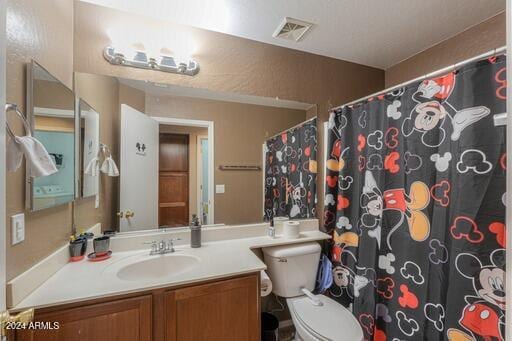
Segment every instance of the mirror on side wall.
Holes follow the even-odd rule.
[[[33,136],[43,144],[53,160],[58,170],[54,175],[32,178],[27,172],[27,205],[31,212],[67,203],[73,201],[75,197],[75,99],[73,91],[67,87],[36,62],[34,61],[28,65],[27,108],[27,112]]]
[[[77,100],[77,112],[79,113],[78,128],[78,140],[79,156],[78,160],[79,188],[78,192],[81,198],[86,198],[98,195],[99,191],[100,171],[100,164],[99,153],[100,145],[99,138],[100,134],[99,113],[81,98]]]
[[[119,180],[106,185],[104,201],[110,204],[105,206],[116,208],[115,215],[104,229],[126,232],[188,226],[195,214],[202,225],[231,225],[260,223],[275,216],[289,215],[292,219],[316,218],[316,154],[317,144],[316,121],[311,119],[311,104],[278,99],[217,92],[138,80],[80,74],[75,77],[76,86],[89,95],[85,100],[95,106],[117,108],[117,112],[103,112],[101,120],[112,121],[112,125],[102,126],[100,141],[111,141],[113,156],[119,167]],[[88,87],[100,87],[107,84],[116,84],[111,99],[84,88]]]

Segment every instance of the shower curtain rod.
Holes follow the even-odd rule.
[[[438,70],[405,82],[371,94],[367,96],[358,99],[336,107],[330,109],[329,112],[332,112],[343,108],[344,107],[358,103],[381,94],[388,93],[412,83],[423,80],[427,78],[431,78],[448,72],[460,67],[466,64],[498,54],[506,51],[506,46],[503,46],[479,55],[465,60],[444,68]]]
[[[278,136],[288,131],[298,127],[315,119],[317,119],[317,116],[315,116],[311,118],[301,122],[276,134],[267,138],[266,137],[266,141],[273,138]]]

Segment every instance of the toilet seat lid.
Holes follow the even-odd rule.
[[[296,316],[304,327],[314,333],[326,339],[330,340],[359,341],[363,339],[363,335],[362,330],[357,320],[348,309],[331,299],[323,295],[315,295],[324,305],[318,306],[313,305],[308,297],[303,296],[295,298],[289,299],[288,303],[293,309]]]

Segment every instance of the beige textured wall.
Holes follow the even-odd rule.
[[[68,88],[57,82],[42,80],[34,80],[34,90],[32,94],[33,98],[32,102],[34,107],[51,108],[69,110],[74,110],[75,100],[73,92]]]
[[[125,85],[126,84],[119,83],[119,104],[126,104],[137,110],[141,112],[145,112],[145,94],[144,92]]]
[[[367,94],[369,90],[377,90],[384,85],[384,71],[361,65],[236,37],[215,32],[176,25],[138,15],[81,2],[77,2],[75,8],[75,52],[75,71],[116,76],[129,79],[135,79],[229,92],[241,93],[266,97],[276,97],[308,103],[329,104],[336,105],[348,100]],[[159,37],[166,31],[171,38],[174,31],[196,43],[198,51],[193,55],[200,63],[201,70],[198,75],[191,77],[111,65],[103,58],[102,51],[106,45],[113,43],[107,32],[119,32],[128,38],[133,31],[138,31],[140,36]],[[161,45],[172,49],[172,39],[163,40]]]
[[[243,164],[252,165],[262,165],[262,144],[269,137],[306,119],[306,111],[279,108],[192,98],[168,96],[160,97],[148,95],[146,99],[146,112],[152,116],[157,116],[214,121],[214,146],[215,184],[225,184],[225,194],[215,194],[215,223],[237,224],[241,223],[262,222],[263,211],[262,171],[221,171],[217,168],[221,165]]]
[[[386,70],[385,78],[386,88],[418,77],[428,73],[478,55],[502,46],[506,44],[506,14],[502,13],[461,33],[422,52]]]
[[[6,29],[7,47],[7,101],[17,103],[25,112],[26,70],[26,65],[31,59],[35,59],[68,87],[72,88],[73,68],[73,1],[65,0],[48,0],[44,1],[30,0],[8,0]],[[70,205],[64,205],[34,213],[26,212],[25,207],[25,166],[14,173],[7,173],[6,181],[7,185],[6,209],[7,223],[7,280],[11,279],[26,270],[35,263],[51,253],[57,247],[66,241],[71,231],[71,218]],[[10,215],[25,212],[26,216],[26,233],[24,242],[14,246],[10,246]],[[13,126],[18,133],[22,132],[20,123],[12,121]]]
[[[278,97],[284,99],[316,104],[320,124],[328,119],[328,109],[366,95],[384,88],[384,71],[366,66],[262,43],[219,33],[193,28],[180,26],[82,2],[77,2],[75,9],[75,71],[107,75],[130,79],[146,80],[155,82],[267,97]],[[112,36],[130,37],[130,32],[136,32],[139,37],[160,37],[164,31],[167,37],[172,37],[173,33],[194,41],[198,48],[193,57],[200,62],[201,70],[197,76],[189,77],[145,70],[110,65],[102,56],[102,51],[105,46],[117,42],[106,33],[113,32]],[[320,213],[323,206],[323,136],[322,129],[319,129],[319,203]],[[172,38],[166,47],[172,49]]]

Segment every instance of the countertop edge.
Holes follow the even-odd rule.
[[[214,280],[244,275],[258,272],[267,268],[265,264],[252,250],[268,247],[283,245],[289,245],[317,241],[327,240],[333,238],[329,235],[319,230],[301,232],[301,238],[293,239],[288,239],[278,236],[274,239],[261,240],[263,237],[244,238],[226,241],[216,241],[208,243],[210,244],[219,244],[237,242],[243,242],[247,252],[250,252],[254,258],[254,265],[246,268],[242,268],[238,271],[214,274],[215,275],[182,280],[162,282],[156,285],[149,285],[131,289],[113,291],[108,290],[100,294],[85,295],[81,297],[73,297],[68,299],[56,300],[39,304],[30,304],[31,298],[51,277],[18,304],[8,310],[14,312],[29,308],[40,309],[83,302],[85,304],[90,301],[112,297],[141,293],[148,291],[167,288],[171,290],[175,287],[179,287]]]

